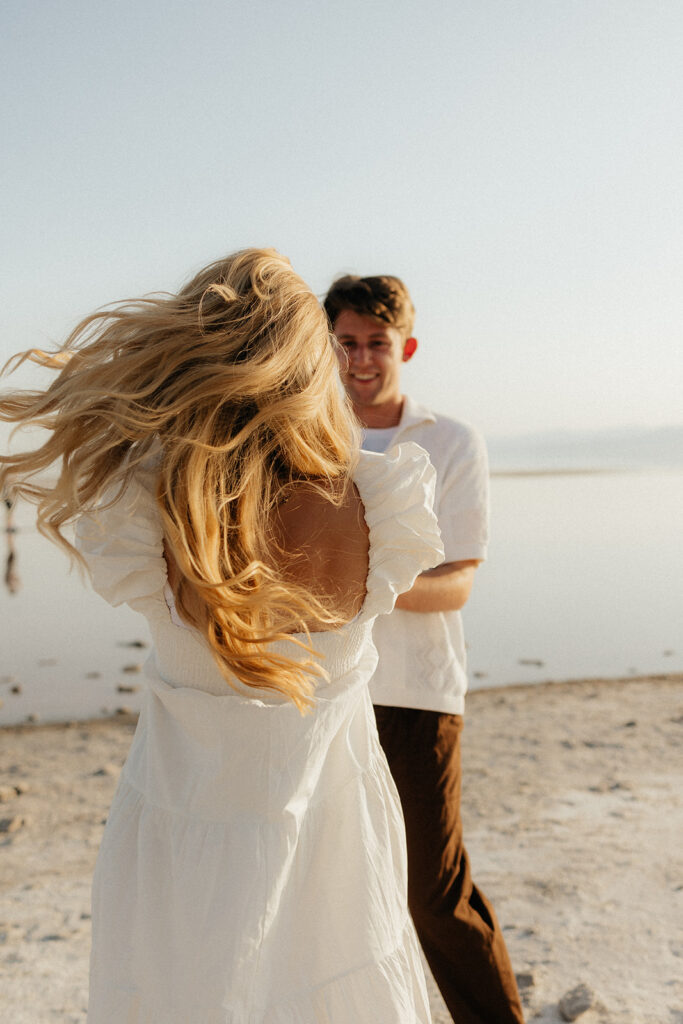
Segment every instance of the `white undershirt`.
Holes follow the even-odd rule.
[[[398,429],[398,425],[386,428],[364,428],[362,448],[365,450],[376,453],[384,453],[390,446],[394,436]]]

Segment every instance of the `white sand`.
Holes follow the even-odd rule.
[[[475,692],[469,696],[465,738],[464,810],[467,842],[477,883],[492,898],[505,932],[515,969],[524,982],[523,994],[529,1022],[560,1022],[558,999],[581,981],[593,991],[592,1005],[578,1019],[586,1024],[683,1024],[683,676],[639,680],[578,682]],[[107,808],[135,726],[121,719],[67,726],[17,727],[0,731],[0,1020],[18,1024],[83,1024],[86,1009],[90,878]],[[434,1024],[451,1020],[433,989]]]

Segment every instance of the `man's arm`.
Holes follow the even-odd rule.
[[[473,583],[475,571],[481,560],[451,561],[424,572],[418,576],[411,590],[399,595],[395,608],[413,612],[432,612],[460,610],[465,604],[470,594]]]

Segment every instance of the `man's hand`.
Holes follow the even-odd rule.
[[[413,612],[431,612],[460,610],[465,604],[470,594],[473,583],[475,570],[479,564],[479,559],[444,563],[433,569],[427,570],[418,576],[411,590],[400,595],[396,602],[396,608]]]

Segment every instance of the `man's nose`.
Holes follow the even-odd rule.
[[[352,351],[352,363],[357,366],[362,366],[370,362],[371,358],[371,350],[369,346],[357,344]]]

